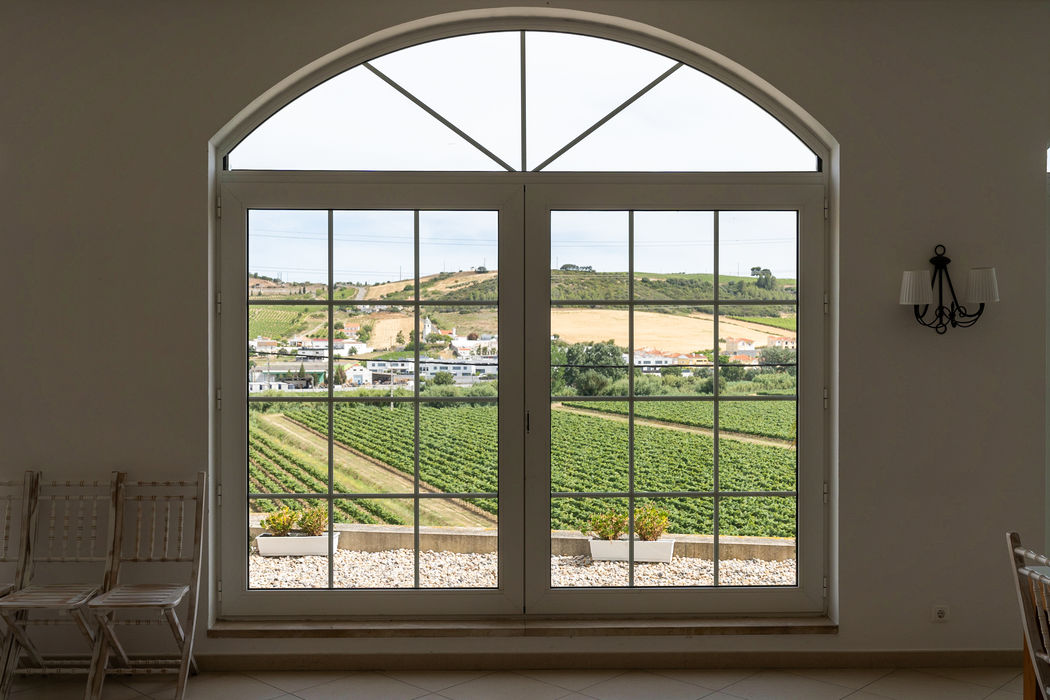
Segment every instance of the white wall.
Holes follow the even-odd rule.
[[[667,639],[441,641],[442,650],[679,649],[1011,649],[1019,647],[1019,629],[1006,566],[1003,531],[1017,528],[1028,543],[1041,547],[1044,518],[1044,416],[1046,284],[1045,152],[1050,136],[1050,2],[886,2],[605,0],[554,5],[622,16],[680,34],[751,69],[804,108],[841,143],[841,332],[839,509],[840,633],[831,637]],[[444,0],[188,2],[37,2],[7,2],[0,30],[1,327],[23,342],[8,346],[0,371],[7,407],[0,428],[5,472],[39,466],[56,475],[100,474],[115,466],[159,476],[187,475],[208,463],[208,141],[250,101],[305,64],[373,31],[438,12],[500,4]],[[935,243],[946,243],[958,275],[970,265],[996,265],[1003,298],[976,327],[939,336],[918,326],[896,300],[900,271],[923,265]],[[409,651],[435,648],[431,641],[201,640],[199,650],[213,653],[327,650]],[[119,346],[142,351],[113,353],[102,343],[86,343],[71,357],[61,340],[66,337],[119,338]],[[943,626],[928,623],[929,606],[950,602],[953,619]]]

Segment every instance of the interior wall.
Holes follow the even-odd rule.
[[[902,2],[579,0],[505,3],[570,8],[620,16],[678,34],[744,65],[807,110],[841,145],[840,159],[839,438],[838,490],[839,634],[834,636],[689,639],[433,640],[198,640],[201,653],[407,651],[714,650],[1016,649],[1021,640],[1002,533],[1015,528],[1030,545],[1043,547],[1045,475],[1046,145],[1050,139],[1050,62],[1046,48],[1050,2]],[[7,339],[0,377],[9,408],[0,424],[4,472],[41,467],[54,476],[89,477],[124,467],[137,476],[186,477],[208,464],[209,170],[207,142],[245,106],[300,67],[374,31],[441,12],[505,4],[444,0],[282,2],[278,0],[164,3],[7,2],[0,30],[0,195],[3,234],[0,317]],[[997,266],[1002,298],[975,327],[939,336],[916,325],[909,310],[896,304],[901,270],[922,267],[938,242],[946,245],[960,280],[969,266]],[[929,622],[932,603],[951,605],[950,623]]]

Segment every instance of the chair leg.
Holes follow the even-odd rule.
[[[95,638],[89,674],[85,692],[85,700],[97,700],[101,697],[108,660],[108,640],[105,634],[98,633]]]
[[[19,616],[16,612],[15,616],[4,614],[3,617],[5,622],[8,626],[9,631],[15,638],[17,646],[20,646],[28,655],[33,664],[39,667],[45,666],[45,662],[27,635],[24,625],[25,617]],[[17,663],[17,655],[14,662]]]
[[[9,697],[11,690],[20,652],[20,647],[14,635],[9,632],[3,636],[3,642],[0,646],[0,700],[5,700]]]

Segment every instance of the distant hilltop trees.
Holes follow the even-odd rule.
[[[588,265],[586,266],[581,266],[569,263],[560,266],[560,271],[571,271],[594,272],[593,266]]]

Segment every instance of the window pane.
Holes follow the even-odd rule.
[[[420,268],[421,300],[496,300],[498,296],[498,211],[420,211]]]
[[[551,412],[551,487],[553,492],[619,492],[628,490],[629,440],[628,425],[622,417],[611,414],[566,407],[554,403]]]
[[[294,210],[267,210],[253,209],[248,212],[248,297],[250,301],[281,299],[301,299],[306,300],[327,299],[328,269],[328,224],[326,211]]]
[[[796,438],[796,401],[740,401],[724,400],[719,403],[719,429],[721,437],[726,438],[738,436],[742,438],[766,438],[773,443],[792,444]]]
[[[548,32],[526,32],[527,125],[528,168],[532,170],[675,63],[666,57],[619,42],[572,34]]]
[[[389,403],[337,403],[333,410],[333,432],[336,475],[338,488],[345,493],[388,493],[413,494],[415,473],[414,458],[415,411],[412,403],[393,400]]]
[[[797,527],[796,498],[791,497],[736,497],[719,499],[719,586],[792,586],[797,584],[795,547]]]
[[[401,50],[372,61],[373,65],[515,169],[521,168],[520,104],[520,32],[494,32],[455,37],[429,42]]]
[[[663,492],[684,491],[709,491],[713,489],[713,428],[700,426],[710,418],[712,407],[709,402],[659,401],[658,402],[635,402],[634,458],[635,470],[635,489],[643,491]]]
[[[334,294],[336,300],[361,300],[379,298],[379,294],[374,293],[379,285],[390,285],[392,290],[404,293],[404,287],[409,286],[407,299],[412,297],[414,282],[414,215],[412,211],[373,211],[351,210],[333,212],[333,277],[336,288]]]
[[[762,395],[794,395],[797,388],[797,354],[796,307],[784,305],[760,305],[720,306],[719,331],[721,341],[721,363],[722,393],[727,396]]]
[[[635,514],[635,586],[713,586],[713,498],[637,498]],[[644,561],[662,555],[668,540],[673,540],[673,555],[670,563]],[[664,544],[648,543],[642,538],[654,536],[659,529],[651,526],[662,521],[666,516],[666,530],[658,538]],[[647,548],[657,549],[650,553]]]
[[[598,544],[622,549],[628,545],[626,538],[628,502],[626,498],[551,498],[551,587],[590,587],[629,586],[628,564],[624,553],[621,561],[604,560],[598,561],[592,559],[590,540],[594,527],[603,527],[605,534],[612,536],[618,529],[621,534],[620,544],[602,542]]]
[[[283,108],[258,127],[230,152],[227,165],[232,169],[330,170],[503,170],[499,165],[363,66],[358,66],[339,75],[310,90]]]
[[[248,455],[249,491],[253,493],[310,493],[323,494],[328,492],[328,423],[327,406],[321,403],[274,402],[249,402],[248,439]]]
[[[634,298],[641,300],[675,299],[690,300],[710,300],[714,298],[713,282],[714,264],[714,214],[708,211],[637,211],[634,215]]]
[[[422,308],[421,335],[423,342],[420,348],[421,362],[421,394],[428,396],[463,397],[495,397],[498,393],[498,362],[499,342],[497,306],[429,306]]]
[[[327,323],[328,309],[323,306],[290,305],[258,306],[248,307],[248,332],[247,363],[249,395],[264,396],[327,396],[328,355],[329,345]]]
[[[714,327],[712,314],[698,311],[691,307],[635,305],[634,310],[634,365],[648,372],[659,373],[660,367],[671,366],[681,367],[713,364],[710,354],[714,346]]]
[[[250,499],[248,519],[251,540],[248,565],[248,589],[315,589],[328,587],[328,509],[325,501],[314,499]],[[324,525],[324,530],[320,535],[306,536],[300,531],[299,518],[308,510],[315,510],[315,519]],[[278,530],[277,523],[284,523],[294,529],[290,531]]]
[[[498,486],[498,407],[496,403],[469,404],[454,402],[441,403],[425,402],[420,404],[420,471],[421,487],[428,491],[450,493],[495,493]],[[482,503],[482,511],[472,515],[462,514],[462,523],[453,522],[448,524],[483,524],[495,517],[495,500]],[[486,507],[493,509],[485,512]]]
[[[412,498],[401,499],[385,498],[381,499],[338,499],[334,501],[334,520],[339,539],[333,563],[333,583],[335,588],[351,589],[370,588],[414,588],[414,507]]]
[[[496,498],[472,499],[465,503],[457,499],[429,499],[421,499],[420,546],[420,587],[425,588],[495,588],[498,584],[498,534],[495,515],[498,511]],[[448,517],[434,516],[443,511],[460,511],[465,505],[476,508],[478,513],[491,514],[491,518],[483,524],[468,525],[464,524],[450,525]]]
[[[550,216],[551,232],[551,298],[555,300],[628,300],[628,213],[623,211],[552,211]]]
[[[719,488],[725,491],[795,491],[797,484],[796,476],[797,468],[796,452],[793,444],[782,440],[744,434],[724,434],[720,432],[719,449]],[[763,424],[766,416],[752,414],[752,430]],[[741,419],[741,413],[730,408],[730,417],[735,421]],[[720,404],[720,408],[731,403],[727,401]]]
[[[723,302],[738,299],[797,299],[797,234],[798,216],[796,211],[721,211],[719,215],[719,297]]]
[[[818,161],[812,151],[770,114],[739,93],[700,71],[683,66],[551,164],[546,170],[618,171],[816,171]]]

